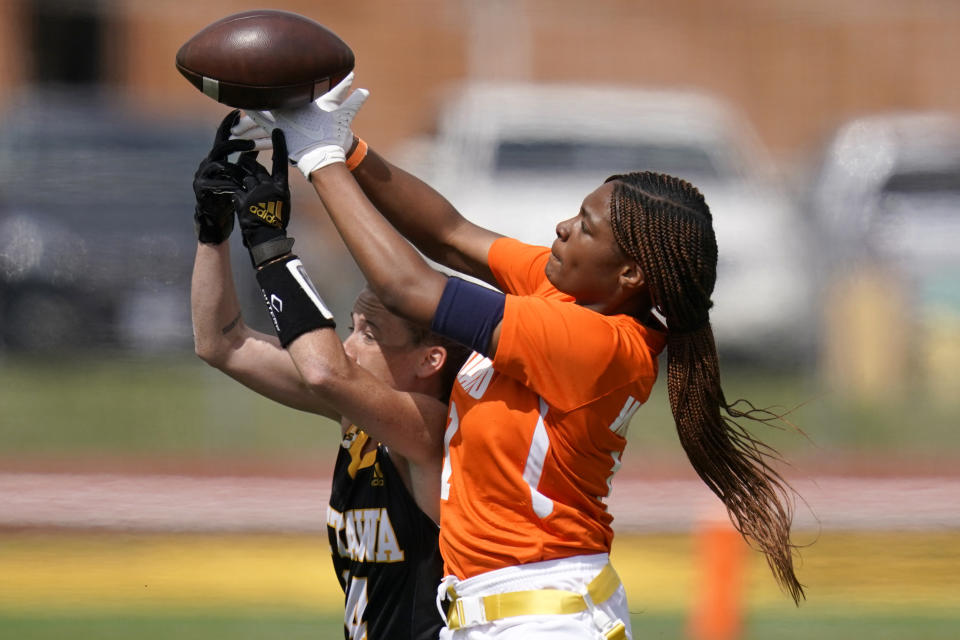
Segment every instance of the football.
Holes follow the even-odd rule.
[[[182,45],[176,56],[176,68],[194,86],[212,99],[235,108],[263,110],[298,107],[306,104],[328,91],[354,69],[354,55],[349,46],[332,31],[315,21],[294,13],[277,10],[251,10],[227,16],[207,26]]]

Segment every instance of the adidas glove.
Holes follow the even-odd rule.
[[[279,128],[272,132],[273,155],[272,174],[256,161],[256,152],[243,154],[238,162],[239,168],[243,170],[242,187],[239,197],[237,213],[244,245],[249,251],[253,265],[258,268],[274,259],[289,253],[294,241],[286,236],[286,231],[290,217],[290,195],[288,180],[286,145],[283,133]]]
[[[228,162],[227,158],[231,153],[252,150],[255,144],[248,140],[230,139],[231,129],[239,121],[239,110],[234,110],[224,118],[218,128],[212,150],[201,162],[194,176],[193,187],[196,198],[196,205],[194,215],[195,229],[200,243],[219,244],[228,238],[234,227],[234,209],[238,194],[242,191],[241,182],[243,174],[236,165]]]

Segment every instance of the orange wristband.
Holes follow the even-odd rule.
[[[363,160],[366,156],[368,151],[368,146],[366,142],[358,137],[356,137],[357,144],[354,150],[346,160],[346,167],[352,172]]]

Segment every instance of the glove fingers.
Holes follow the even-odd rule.
[[[238,167],[243,170],[244,176],[255,173],[257,168],[261,165],[257,162],[258,150],[253,150],[241,154],[237,162]]]
[[[355,71],[350,71],[329,93],[335,93],[339,95],[346,95],[350,88],[355,77]]]
[[[253,140],[255,144],[255,149],[260,150],[270,149],[272,145],[270,138],[270,129],[266,129],[258,124],[248,115],[244,115],[231,129],[231,138]]]
[[[263,129],[264,133],[266,134],[273,130],[276,126],[275,119],[272,113],[268,111],[258,111],[250,110],[247,114],[255,125],[256,125]]]
[[[288,182],[288,158],[286,141],[282,129],[276,129],[272,132],[273,156],[272,160],[273,168],[272,176],[275,183],[285,190]]]
[[[333,88],[326,93],[317,100],[318,105],[325,110],[329,110],[326,106],[334,107],[340,104],[347,95],[354,79],[354,72],[352,71]]]
[[[234,109],[222,120],[215,135],[214,146],[228,139],[229,137],[231,128],[235,125],[239,117],[240,112],[238,109]]]
[[[238,139],[226,139],[217,143],[211,151],[208,158],[213,161],[224,161],[231,153],[249,151],[255,148],[255,144],[252,140]]]
[[[247,180],[252,180],[254,185],[270,179],[270,175],[264,166],[257,162],[255,152],[242,155],[238,163],[244,172],[243,184],[245,189],[249,189],[251,183]]]
[[[208,163],[200,169],[195,178],[204,180],[210,183],[226,182],[229,175],[229,171],[227,167],[226,163]]]
[[[326,96],[340,104],[350,91],[350,87],[353,86],[353,71],[351,71],[332,89],[326,93]]]
[[[254,139],[255,146],[255,150],[259,151],[270,150],[272,149],[272,142],[270,137],[265,137],[261,138]]]
[[[361,88],[354,91],[344,102],[341,109],[351,111],[354,116],[359,110],[368,98],[370,92],[365,89]]]
[[[231,134],[235,137],[247,138],[248,139],[252,138],[251,133],[257,129],[262,127],[248,114],[244,114],[231,128]]]
[[[255,163],[258,156],[259,151],[258,149],[255,149],[242,153],[238,160],[238,165],[244,166],[252,162]]]

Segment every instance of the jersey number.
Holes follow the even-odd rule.
[[[368,602],[367,589],[367,578],[351,578],[344,613],[344,621],[345,629],[350,640],[367,640],[367,625],[363,615]]]
[[[441,480],[441,500],[447,500],[449,495],[450,487],[450,479],[452,471],[449,453],[450,441],[457,431],[459,427],[459,418],[456,406],[452,401],[450,405],[449,417],[450,421],[446,430],[444,437],[444,456]]]
[[[546,402],[541,398],[539,402],[539,414],[523,473],[523,477],[530,489],[532,508],[538,517],[545,518],[553,512],[553,501],[541,493],[538,488],[543,469],[544,460],[550,445],[549,437],[546,430],[544,422],[548,409]],[[459,416],[455,403],[451,402],[449,415],[450,421],[444,436],[444,459],[441,478],[441,500],[449,500],[450,482],[452,469],[449,451],[451,441],[459,428]]]

